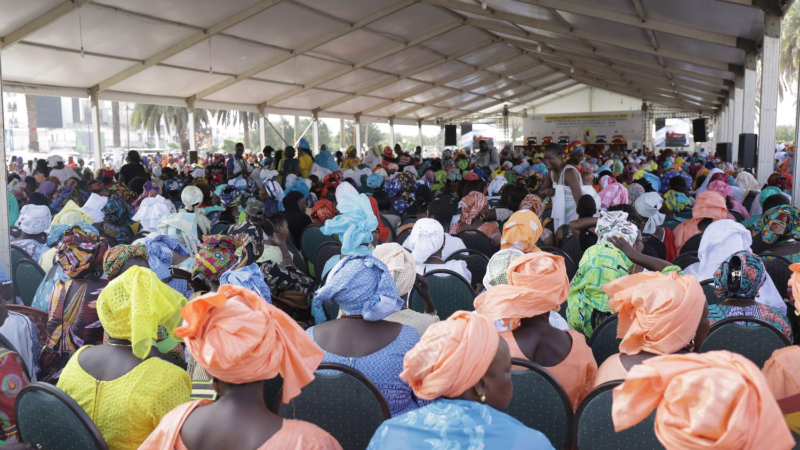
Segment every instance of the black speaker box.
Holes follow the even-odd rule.
[[[470,123],[462,123],[461,125],[460,123],[461,129],[461,134],[462,136],[472,131],[473,129],[473,125]]]
[[[708,119],[704,118],[700,118],[698,119],[694,119],[692,122],[694,141],[697,142],[707,142],[707,127]]]
[[[457,138],[457,129],[456,125],[445,125],[445,146],[455,146],[459,145]]]
[[[738,160],[738,164],[744,168],[754,169],[757,165],[758,145],[758,135],[751,133],[743,133],[739,135]]]
[[[733,162],[733,147],[732,143],[716,143],[716,156],[726,162]]]

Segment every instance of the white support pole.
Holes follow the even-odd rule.
[[[762,62],[761,92],[758,149],[758,157],[757,178],[760,184],[764,184],[773,170],[775,150],[775,143],[777,116],[780,57],[781,27],[781,17],[765,13],[765,32],[762,49],[763,54]]]
[[[0,214],[0,266],[10,277],[12,273],[10,247],[10,224],[8,219],[9,215],[8,195],[4,194],[0,196],[0,211],[7,213],[5,214]],[[7,163],[5,142],[4,115],[2,79],[2,57],[0,54],[0,163],[2,163],[2,170],[0,170],[0,186],[8,186],[7,169]],[[36,124],[29,124],[30,128]]]
[[[369,139],[369,132],[370,128],[369,125],[369,121],[365,122],[365,126],[364,139],[365,147],[369,148],[370,144]],[[360,118],[359,116],[359,120],[360,122]]]
[[[743,109],[744,103],[744,77],[737,75],[735,80],[734,97],[734,108],[733,137],[733,159],[732,163],[734,164],[738,163],[739,145],[739,136],[742,132]]]
[[[390,128],[389,135],[389,146],[393,148],[394,148],[395,143],[394,126],[394,119],[390,118],[389,121]]]
[[[796,93],[796,129],[795,142],[800,142],[800,77],[798,77],[798,83]],[[797,207],[800,206],[800,177],[796,176],[793,178],[792,193],[792,200],[793,206]],[[793,161],[794,169],[793,174],[800,174],[800,159],[796,152]],[[0,110],[0,118],[2,117],[2,113]]]
[[[354,119],[354,125],[355,143],[357,154],[361,156],[365,154],[362,150],[361,145],[360,119],[357,115]]]
[[[301,136],[300,131],[300,121],[299,116],[295,115],[294,118],[294,135],[292,141],[295,142],[295,146],[299,140]]]
[[[187,100],[188,120],[188,139],[190,148],[189,149],[191,153],[197,150],[196,145],[195,113],[195,101],[191,99]]]
[[[422,120],[419,120],[418,123],[418,144],[421,148],[423,145],[423,141],[422,124]]]
[[[280,126],[280,130],[279,132],[281,139],[284,143],[286,142],[285,127],[283,115],[280,115],[279,118]]]
[[[263,150],[267,145],[266,115],[264,108],[259,111],[259,137],[261,150]]]
[[[345,147],[345,126],[344,119],[340,117],[340,140],[339,144],[341,152],[342,151],[344,151]]]
[[[445,149],[445,126],[443,122],[440,126],[440,130],[439,139],[442,153]]]
[[[91,92],[91,108],[92,130],[92,145],[94,154],[95,166],[95,172],[103,167],[102,150],[102,143],[100,123],[100,102],[98,97],[98,93],[96,90]]]
[[[728,103],[728,132],[729,138],[727,142],[733,143],[738,140],[738,135],[736,134],[734,129],[735,123],[736,112],[735,107],[735,102],[733,98],[729,96]],[[734,148],[737,146],[734,143]]]
[[[722,143],[727,142],[727,129],[728,125],[727,114],[727,109],[725,105],[723,105],[720,115],[720,120],[719,124],[720,130],[719,136],[718,143]],[[710,149],[709,153],[714,153]]]
[[[320,145],[319,140],[319,125],[318,112],[313,112],[313,132],[312,136],[313,138],[312,151],[311,153],[312,155],[319,150]]]
[[[755,133],[756,96],[757,86],[757,55],[753,54],[747,54],[745,60],[744,83],[743,87],[744,91],[743,97],[742,120],[742,133]]]

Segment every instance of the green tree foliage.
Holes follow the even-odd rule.
[[[131,114],[131,125],[136,128],[141,128],[160,137],[160,126],[163,118],[166,125],[166,130],[167,136],[171,134],[173,129],[178,136],[183,150],[189,150],[188,129],[188,109],[181,107],[166,106],[142,104],[135,104]],[[196,109],[194,115],[195,127],[196,129],[204,127],[210,123],[209,119],[210,115],[208,110],[200,109]]]
[[[776,132],[776,141],[780,141],[785,143],[789,143],[794,142],[795,138],[795,130],[796,132],[795,126],[785,125],[778,125]]]

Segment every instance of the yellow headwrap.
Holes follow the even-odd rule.
[[[120,339],[127,339],[131,341],[133,354],[142,359],[148,355],[154,339],[158,336],[159,325],[163,325],[173,339],[177,339],[172,332],[181,322],[180,310],[187,302],[185,297],[159,280],[156,274],[151,269],[135,266],[129,268],[120,276],[111,281],[100,293],[97,303],[98,316],[103,327],[110,337]]]
[[[74,225],[79,222],[85,222],[91,224],[95,222],[94,218],[84,211],[73,201],[69,200],[62,210],[52,218],[52,225]]]

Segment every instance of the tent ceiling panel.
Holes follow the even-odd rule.
[[[497,103],[497,100],[491,98],[485,99],[470,104],[464,108],[471,111],[475,111],[477,112],[489,106]]]
[[[604,20],[566,12],[558,13],[572,26],[577,30],[593,33],[640,43],[649,43],[646,31],[641,28],[612,22]],[[532,33],[537,33],[536,27],[530,26],[523,26],[523,28]],[[561,35],[554,35],[557,37],[563,36]],[[562,27],[565,25],[558,23]]]
[[[416,75],[413,77],[416,79],[432,83],[439,79],[443,79],[456,74],[461,73],[470,68],[470,66],[459,61],[451,61],[433,68]]]
[[[359,97],[347,101],[329,109],[328,111],[351,114],[355,114],[379,104],[385,100],[373,97]]]
[[[30,1],[8,0],[0,0],[0,11],[3,11],[0,15],[0,36],[4,36],[26,24],[59,4],[64,0],[48,0]]]
[[[254,76],[261,79],[297,84],[303,84],[315,78],[320,74],[342,69],[345,65],[301,55],[284,62],[262,72]],[[256,65],[254,61],[251,65]]]
[[[499,63],[491,66],[486,69],[495,73],[504,74],[530,65],[536,62],[535,59],[527,55],[522,55]]]
[[[427,84],[408,79],[405,79],[374,91],[369,94],[371,96],[382,97],[391,99],[402,98],[412,92],[428,86]]]
[[[84,32],[80,33],[79,10],[74,10],[25,39],[25,41],[80,50],[82,37],[83,46],[86,51],[138,59],[144,59],[196,33],[194,30],[168,25],[144,22],[124,15],[113,13],[95,8],[80,8],[80,14]]]
[[[299,3],[317,9],[323,9],[329,14],[350,22],[354,22],[366,16],[374,13],[396,2],[398,0],[325,0],[323,5],[317,0],[295,0]]]
[[[510,2],[493,0],[487,2],[487,9],[489,9],[514,14],[522,15],[531,19],[554,25],[558,25],[560,23],[550,10],[546,8],[527,3],[515,1]],[[465,2],[468,6],[471,2]]]
[[[487,40],[488,36],[483,32],[472,27],[459,27],[443,35],[429,41],[424,46],[441,54],[447,55],[455,53],[463,49]]]
[[[427,103],[434,99],[435,99],[453,92],[453,90],[445,87],[440,87],[428,90],[424,92],[407,98],[408,102],[419,103]]]
[[[378,70],[398,74],[442,59],[441,57],[432,52],[424,50],[418,47],[415,47],[404,50],[370,65],[368,67]],[[459,27],[463,29],[467,27]]]
[[[415,105],[403,102],[399,102],[393,104],[369,113],[373,116],[384,117],[392,117],[398,112],[408,108]]]
[[[665,33],[656,33],[658,42],[664,47],[709,58],[720,61],[724,61],[736,65],[744,65],[745,51],[741,49],[723,46],[711,43],[702,42],[692,39]]]
[[[719,70],[699,65],[673,60],[665,57],[664,59],[668,67],[672,67],[696,73],[702,75],[710,76],[722,79],[734,80],[735,77],[733,73],[727,71]]]
[[[428,107],[413,112],[407,115],[403,116],[404,118],[415,119],[421,119],[426,117],[435,116],[439,113],[448,111],[444,108]]]
[[[103,58],[87,55],[83,58],[77,53],[68,53],[44,48],[21,45],[15,45],[2,51],[3,65],[3,80],[57,86],[86,88],[119,71],[126,69],[134,64],[127,61]]]
[[[507,79],[503,79],[490,84],[488,84],[478,88],[473,89],[471,91],[482,95],[486,95],[487,93],[502,89],[512,88],[518,85],[511,81]]]
[[[547,75],[538,77],[534,80],[527,81],[527,85],[535,87],[539,87],[551,84],[555,81],[557,81],[565,78],[565,75],[561,73],[553,73]]]
[[[397,12],[372,24],[367,28],[381,33],[385,33],[403,40],[407,41],[424,34],[432,31],[445,23],[452,21],[454,17],[447,12],[429,5],[418,3]]]
[[[353,63],[363,60],[397,46],[397,42],[375,34],[366,30],[356,30],[319,47],[314,51]]]
[[[221,81],[227,77],[219,75],[210,75],[206,72],[191,71],[165,67],[156,66],[141,72],[115,85],[114,90],[125,92],[132,92],[153,95],[188,97],[198,91]]]
[[[459,104],[463,103],[468,102],[475,99],[480,98],[480,96],[471,92],[468,92],[443,101],[436,104],[435,106],[451,108]]]
[[[498,75],[493,74],[483,71],[481,72],[474,72],[449,83],[446,84],[446,86],[456,89],[462,89],[463,87],[471,85],[482,82],[485,83],[489,83],[498,78]]]
[[[213,101],[221,101],[237,103],[252,104],[260,102],[273,96],[281,94],[293,88],[291,85],[252,80],[244,80],[241,82],[226,88],[207,97],[206,100]]]
[[[500,58],[502,56],[510,56],[520,52],[509,45],[502,43],[496,43],[471,54],[460,58],[460,60],[468,64],[474,65],[478,65],[494,59]]]
[[[294,96],[278,103],[274,106],[281,108],[299,109],[312,110],[325,103],[336,100],[343,97],[345,94],[315,89],[311,89],[299,95]]]
[[[648,19],[676,23],[680,23],[711,31],[737,36],[754,41],[758,41],[763,30],[764,14],[760,9],[734,4],[725,4],[723,10],[719,2],[711,0],[642,0],[643,8]],[[604,3],[604,1],[582,0],[593,4],[598,3]]]
[[[552,70],[545,65],[541,64],[533,68],[516,74],[510,77],[514,79],[520,81],[524,80],[529,81],[537,80],[541,77],[552,72]]]
[[[227,18],[235,11],[241,11],[257,3],[260,0],[227,0],[223,2],[216,0],[137,0],[133,2],[126,0],[93,0],[97,3],[177,22],[189,23],[203,28],[207,28]],[[34,2],[21,2],[24,3],[42,3],[38,0]],[[187,14],[188,10],[192,14]]]
[[[255,41],[286,48],[296,48],[302,43],[324,36],[342,26],[340,22],[314,13],[303,8],[284,1],[253,17],[227,30],[226,33]]]
[[[208,71],[210,67],[217,71],[236,74],[252,66],[283,54],[280,50],[268,47],[260,47],[246,43],[242,41],[224,36],[216,36],[212,39],[211,50],[207,41],[199,43],[180,53],[164,61],[164,63],[174,65]]]
[[[348,92],[354,92],[366,86],[372,85],[376,83],[395,79],[395,77],[367,69],[362,68],[321,85],[319,87],[323,89],[330,89]]]

